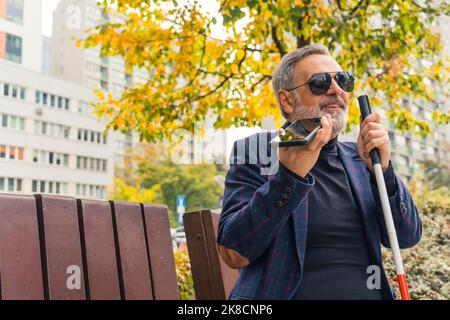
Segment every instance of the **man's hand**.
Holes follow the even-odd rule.
[[[286,147],[278,148],[278,154],[280,162],[288,169],[298,175],[304,178],[309,172],[315,164],[320,153],[321,148],[330,140],[333,126],[335,124],[335,120],[331,118],[330,114],[327,114],[321,118],[321,122],[322,128],[318,130],[315,137],[308,145],[304,146]]]
[[[390,154],[390,149],[388,133],[387,129],[381,124],[381,116],[377,113],[373,113],[366,117],[360,125],[360,132],[357,141],[358,152],[360,156],[364,161],[371,172],[373,173],[373,167],[370,156],[370,151],[376,148],[379,150],[381,161],[381,166],[384,173],[389,166]]]

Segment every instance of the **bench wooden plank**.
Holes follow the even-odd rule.
[[[179,293],[173,251],[167,207],[155,205],[143,204],[144,215],[146,224],[146,228],[149,251],[154,293],[156,300],[179,300]]]
[[[112,213],[110,203],[106,201],[84,200],[78,200],[79,209],[81,208],[84,233],[85,247],[90,299],[95,300],[116,300],[121,299],[119,283],[119,277],[117,267],[117,262],[114,239],[114,234],[112,218]]]
[[[237,270],[229,268],[222,260],[218,254],[217,241],[219,214],[215,213],[210,210],[203,210],[195,212],[188,212],[183,216],[185,229],[194,284],[195,293],[198,300],[213,299],[223,300],[228,298],[229,294],[233,287],[239,273]]]
[[[18,299],[22,300],[27,299],[39,300],[44,299],[41,259],[36,204],[34,196],[25,196],[1,194],[0,199],[0,269],[1,299]]]
[[[229,297],[229,295],[239,275],[239,270],[230,268],[222,259],[219,254],[217,257],[219,260],[223,284],[225,292],[225,297]],[[220,218],[220,214],[212,211],[205,211],[202,215],[210,215],[212,219],[212,223],[214,234],[214,245],[217,246],[217,240],[218,226]]]
[[[202,220],[204,233],[207,246],[207,254],[211,264],[213,272],[212,274],[213,278],[213,284],[215,284],[215,288],[218,299],[222,300],[227,298],[223,280],[222,270],[220,264],[221,260],[219,255],[217,246],[216,241],[216,234],[213,223],[212,214],[210,210],[202,210],[201,213]]]
[[[145,236],[144,231],[144,226],[140,204],[136,203],[128,203],[119,201],[115,201],[114,206],[121,265],[121,269],[123,278],[124,294],[124,298],[128,300],[148,300],[153,299],[149,261]]]
[[[221,277],[219,263],[217,256],[215,260],[210,258],[211,251],[208,246],[212,235],[205,233],[202,211],[187,213],[183,216],[187,242],[196,297],[197,300],[220,300],[225,299],[225,293]]]
[[[81,248],[77,209],[75,199],[70,197],[66,197],[42,195],[42,210],[45,235],[45,242],[47,262],[47,267],[49,294],[50,300],[82,300],[86,299]],[[78,267],[79,273],[80,288],[69,288],[67,284],[71,274],[67,272],[69,266],[73,266]]]

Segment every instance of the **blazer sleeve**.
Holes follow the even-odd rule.
[[[402,181],[399,176],[395,173],[391,163],[390,164],[384,175],[391,210],[398,240],[400,249],[410,248],[417,244],[420,241],[422,233],[422,225],[420,217],[411,195],[406,186]],[[370,179],[374,198],[380,210],[378,218],[380,227],[381,243],[385,247],[390,248],[389,240],[377,186],[375,177],[372,173]]]
[[[290,171],[278,162],[278,168],[274,174],[266,176],[262,175],[258,164],[244,163],[240,164],[235,155],[236,143],[230,157],[230,168],[226,177],[222,212],[220,218],[217,242],[220,245],[233,250],[247,259],[250,263],[257,259],[267,248],[288,219],[294,210],[307,196],[314,184],[314,178],[310,175],[303,178]]]

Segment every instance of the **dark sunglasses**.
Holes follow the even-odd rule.
[[[334,79],[341,89],[347,92],[351,92],[354,88],[354,78],[352,74],[348,72],[331,72],[336,74],[332,77],[329,73],[323,72],[325,73],[319,73],[312,75],[310,79],[307,82],[290,89],[286,89],[286,91],[291,91],[296,89],[305,85],[309,85],[311,92],[315,95],[321,95],[326,93],[329,89],[331,87],[332,79]]]

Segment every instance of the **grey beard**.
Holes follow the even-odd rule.
[[[333,119],[337,120],[333,127],[332,132],[332,136],[339,134],[346,126],[348,119],[348,112],[345,111],[347,110],[335,110],[337,111],[327,112],[323,112],[322,116],[328,113],[331,115],[332,119]]]
[[[332,133],[333,136],[339,134],[346,126],[348,119],[348,106],[341,100],[339,100],[343,108],[343,109],[333,111],[329,112],[324,111],[320,106],[304,106],[301,104],[300,97],[295,92],[295,109],[291,117],[290,121],[293,122],[297,120],[303,119],[312,118],[322,117],[328,113],[331,115],[332,119],[335,119],[336,121],[335,125],[333,126]]]

